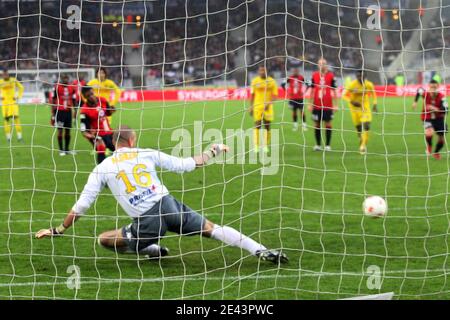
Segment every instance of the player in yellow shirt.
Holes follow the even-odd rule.
[[[107,78],[107,71],[103,68],[98,68],[97,73],[97,78],[90,80],[87,84],[87,86],[92,87],[96,96],[99,96],[104,98],[108,101],[109,105],[115,107],[115,106],[119,100],[121,93],[121,91],[117,85],[111,80]],[[110,115],[108,118],[110,125],[112,120]],[[114,93],[114,98],[111,97],[111,93]]]
[[[273,103],[274,99],[278,96],[278,88],[275,80],[271,77],[267,75],[267,69],[263,66],[258,67],[258,75],[251,81],[251,96],[249,112],[253,117],[255,126],[254,131],[254,151],[259,152],[259,146],[260,130],[264,124],[263,132],[265,144],[263,147],[263,152],[268,152],[268,146],[270,143],[271,132],[270,134],[270,125],[274,118]]]
[[[21,98],[24,92],[24,88],[22,84],[15,78],[10,76],[8,70],[3,69],[2,73],[2,77],[0,80],[0,93],[2,108],[2,114],[4,121],[4,129],[6,136],[7,141],[10,142],[12,133],[12,126],[14,126],[16,132],[17,138],[20,142],[23,141],[22,136],[22,129],[19,116],[19,107],[16,101]]]
[[[377,97],[374,85],[371,81],[365,79],[364,71],[360,70],[357,74],[356,79],[351,82],[346,89],[344,95],[344,99],[348,102],[352,117],[352,120],[357,130],[360,141],[360,146],[359,150],[361,154],[365,154],[367,151],[367,145],[369,138],[369,132],[372,119],[372,111],[370,107],[370,95],[372,98],[372,108],[375,113],[377,110]]]

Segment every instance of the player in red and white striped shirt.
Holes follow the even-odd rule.
[[[300,112],[302,120],[302,126],[304,131],[307,131],[306,122],[304,107],[304,93],[303,86],[305,82],[304,77],[300,73],[298,68],[294,68],[292,74],[288,78],[283,86],[286,90],[287,94],[287,98],[289,99],[289,104],[292,111],[292,117],[294,124],[294,131],[298,130],[298,111]]]

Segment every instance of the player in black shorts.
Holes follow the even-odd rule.
[[[305,132],[307,130],[306,123],[306,119],[304,109],[304,89],[305,79],[300,73],[298,68],[294,68],[291,75],[287,79],[281,86],[286,90],[286,95],[289,100],[289,105],[292,112],[292,118],[294,126],[292,130],[297,131],[298,129],[298,114],[299,112],[302,120],[302,127]]]
[[[60,157],[72,153],[69,149],[70,141],[71,138],[70,133],[72,126],[72,113],[74,113],[74,118],[76,113],[75,104],[75,95],[76,93],[74,87],[69,84],[69,77],[66,75],[62,75],[60,81],[56,83],[50,101],[52,108],[52,113],[51,124],[57,128],[58,132],[58,139],[59,151]]]
[[[432,154],[435,159],[439,160],[441,157],[439,152],[443,147],[445,143],[445,134],[448,130],[446,122],[446,115],[448,111],[448,105],[445,97],[439,90],[439,85],[434,79],[429,83],[429,88],[427,92],[422,88],[419,89],[416,95],[413,105],[413,109],[417,109],[417,102],[421,96],[423,99],[423,106],[421,114],[421,119],[423,122],[425,134],[425,138],[427,145],[426,152],[428,155]],[[433,152],[432,143],[434,133],[438,136],[438,141]]]

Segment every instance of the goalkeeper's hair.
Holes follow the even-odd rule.
[[[131,137],[135,134],[134,130],[130,127],[126,125],[121,125],[120,127],[113,131],[113,142],[115,145],[120,143],[123,142],[125,143],[128,142]]]
[[[429,83],[430,84],[439,84],[439,82],[437,80],[433,79],[431,79]]]

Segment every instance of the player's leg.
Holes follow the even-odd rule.
[[[97,152],[97,164],[100,164],[106,157],[105,153],[106,151],[106,147],[104,142],[102,141],[96,140],[94,143],[96,154]]]
[[[266,108],[268,109],[264,111],[263,119],[264,123],[264,129],[263,134],[265,146],[264,144],[264,152],[268,152],[268,148],[270,144],[271,138],[271,122],[273,121],[274,117],[273,105],[270,105]]]
[[[70,111],[69,110],[66,114],[64,124],[64,143],[65,141],[64,151],[67,153],[71,152],[70,151],[70,142],[71,138],[72,118],[72,112]]]
[[[131,224],[120,229],[107,231],[100,234],[98,238],[98,244],[107,249],[120,253],[124,254],[128,253],[135,254],[140,254],[149,255],[149,257],[157,257],[166,256],[168,252],[167,248],[161,247],[155,243],[149,244],[145,246],[140,250],[136,250],[135,242],[132,240],[130,228]],[[126,237],[129,232],[130,237]]]
[[[115,146],[112,139],[112,135],[107,135],[102,137],[106,147],[107,148],[111,151],[114,152],[115,150]]]
[[[319,109],[313,109],[312,114],[312,119],[314,123],[314,129],[316,144],[314,147],[314,151],[318,151],[321,150],[321,110]]]
[[[65,154],[63,144],[63,127],[57,122],[57,136],[59,151],[60,156],[65,156]]]
[[[182,235],[200,235],[220,241],[228,245],[238,247],[247,251],[251,254],[259,257],[264,260],[269,260],[275,262],[287,262],[287,256],[277,251],[270,251],[263,245],[244,235],[230,226],[220,226],[213,223],[203,217],[198,213],[169,195],[162,198],[160,208],[161,212],[161,216],[165,222],[169,231],[178,233]]]
[[[432,155],[432,144],[434,132],[433,126],[431,122],[429,121],[424,121],[424,128],[426,145],[426,154]]]
[[[124,240],[123,233],[123,228],[120,229],[107,231],[102,233],[98,236],[98,244],[105,248],[116,251],[117,252],[124,253],[128,251],[129,251],[128,243]]]
[[[441,158],[440,153],[439,153],[444,146],[445,144],[445,134],[447,131],[447,126],[444,120],[442,119],[437,119],[435,120],[434,121],[434,129],[438,138],[438,142],[437,143],[433,154],[434,158],[439,159]]]
[[[259,121],[255,121],[254,126],[253,134],[253,138],[254,152],[258,152],[259,151],[260,133],[261,126],[262,122],[261,120],[257,120]]]
[[[12,117],[7,115],[6,108],[8,108],[8,106],[2,106],[3,116],[4,122],[3,120],[5,136],[8,143],[9,142],[11,141],[11,121]]]
[[[367,151],[367,145],[369,140],[370,124],[372,123],[368,122],[362,122],[362,130],[361,137],[360,152],[361,154],[365,154]]]
[[[64,130],[64,137],[65,145],[64,150],[66,153],[70,153],[70,149],[71,133],[70,128],[67,128],[67,126]]]
[[[247,251],[252,255],[256,256],[261,259],[275,263],[285,263],[289,261],[287,255],[280,251],[276,250],[268,250],[263,244],[259,243],[231,227],[218,225],[204,218],[203,230],[202,235],[222,242],[228,245],[240,248]]]
[[[298,128],[298,121],[297,110],[297,106],[296,108],[297,102],[294,100],[290,100],[289,102],[289,106],[291,110],[292,113],[293,129],[295,132]]]
[[[372,116],[369,105],[365,107],[367,111],[362,112],[361,118],[362,129],[361,136],[360,153],[364,155],[367,151],[367,145],[369,140],[370,124],[371,126]]]
[[[14,127],[15,133],[16,131],[17,138],[19,142],[23,142],[22,129],[21,122],[19,114],[19,106],[16,104],[12,105],[11,106],[13,115],[12,119]]]
[[[299,102],[299,109],[302,120],[302,123],[303,131],[306,131],[307,129],[306,119],[304,107],[304,103],[303,99],[300,99]]]
[[[268,152],[268,148],[270,144],[271,140],[271,122],[265,120],[264,122],[264,126],[263,135],[265,146],[264,144],[263,150],[264,152]]]
[[[350,111],[352,119],[352,121],[356,129],[357,134],[359,139],[361,140],[362,127],[361,120],[361,112],[357,110],[355,110],[351,107],[350,106]]]

